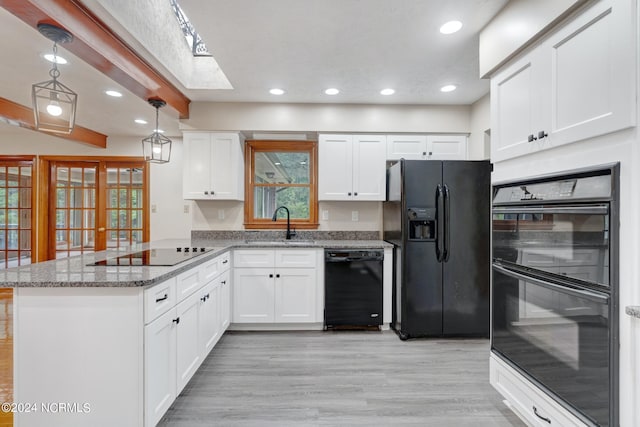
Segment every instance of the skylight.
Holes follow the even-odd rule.
[[[212,56],[208,51],[204,42],[193,26],[190,22],[185,14],[178,4],[177,0],[169,0],[175,15],[178,21],[182,31],[192,51],[193,56]]]

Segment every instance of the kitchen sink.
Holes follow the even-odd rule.
[[[250,244],[264,246],[283,246],[281,245],[290,246],[307,246],[316,242],[313,240],[277,240],[273,241],[253,240],[245,240],[245,243]]]

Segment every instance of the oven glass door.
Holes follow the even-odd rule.
[[[493,257],[499,260],[602,286],[609,287],[609,222],[608,205],[600,205],[528,207],[524,206],[512,207],[493,207]]]
[[[492,320],[493,324],[492,349],[527,374],[599,425],[609,425],[610,392],[609,379],[610,370],[609,325],[609,298],[607,294],[584,289],[574,289],[530,277],[494,264],[493,273]]]

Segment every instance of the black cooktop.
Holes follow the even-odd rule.
[[[180,247],[178,248],[161,248],[149,249],[129,254],[107,259],[90,264],[93,266],[172,266],[185,261],[189,260],[213,250],[213,248],[197,247]]]

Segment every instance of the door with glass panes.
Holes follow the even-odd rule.
[[[108,249],[115,249],[128,246],[132,244],[148,241],[147,184],[146,166],[144,162],[92,161],[52,161],[51,166],[51,188],[55,190],[50,193],[49,258],[61,258]]]

